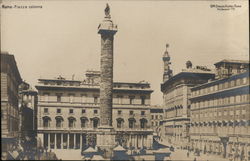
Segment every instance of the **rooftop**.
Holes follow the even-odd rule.
[[[226,63],[239,64],[249,64],[249,60],[236,60],[228,59],[224,59],[214,64],[215,65],[221,64],[222,63]]]
[[[16,76],[19,83],[20,85],[22,81],[22,79],[18,69],[16,61],[14,55],[12,55],[7,52],[1,52],[1,65],[2,63],[5,64],[5,63],[10,65],[12,70],[15,74],[15,76]],[[1,71],[2,73],[2,68]]]

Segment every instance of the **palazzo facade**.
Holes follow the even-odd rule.
[[[211,70],[201,66],[192,67],[192,63],[188,60],[186,64],[186,69],[184,69],[179,73],[175,75],[172,74],[172,70],[170,68],[170,56],[166,50],[163,56],[164,67],[163,78],[163,82],[161,85],[161,91],[163,94],[163,102],[164,118],[162,122],[161,128],[162,130],[161,139],[166,141],[168,144],[177,146],[182,147],[188,147],[189,139],[190,115],[190,106],[191,104],[189,99],[191,94],[191,88],[199,84],[202,84],[206,82],[210,79],[214,79],[215,74]],[[169,45],[166,46],[168,49]]]
[[[5,53],[1,53],[1,158],[4,160],[9,159],[10,155],[9,154],[13,148],[18,143],[20,134],[19,123],[20,119],[19,118],[18,95],[18,86],[21,84],[22,80],[15,60],[14,56],[4,52]]]
[[[154,131],[154,135],[158,136],[159,137],[160,137],[161,131],[161,127],[160,125],[163,119],[163,113],[164,115],[162,107],[158,106],[160,107],[155,106],[157,107],[151,107],[150,111],[151,115],[151,124],[152,128]]]
[[[96,136],[100,122],[100,101],[99,97],[100,87],[99,83],[100,79],[100,72],[96,71],[86,71],[86,79],[82,81],[71,80],[67,80],[61,77],[54,79],[39,79],[36,87],[38,91],[38,140],[46,149],[84,149],[89,146],[96,146]],[[112,112],[113,118],[112,123],[117,134],[116,137],[116,142],[124,147],[136,149],[143,148],[149,148],[152,146],[153,138],[153,130],[151,130],[150,121],[150,96],[153,91],[150,88],[150,84],[146,82],[130,83],[114,82],[113,89],[113,108]]]
[[[205,153],[212,153],[236,160],[250,160],[250,108],[249,101],[250,103],[249,94],[249,62],[247,61],[223,60],[223,61],[216,63],[217,73],[216,77],[217,79],[201,85],[191,88],[192,95],[190,99],[192,104],[191,107],[191,125],[190,132],[191,150],[198,151]]]
[[[169,144],[173,144],[177,146],[187,147],[189,142],[190,108],[191,104],[189,100],[191,93],[190,88],[195,86],[195,85],[203,83],[210,79],[214,77],[214,73],[197,70],[186,71],[179,73],[167,81],[162,85],[162,89],[164,102],[164,118],[162,126],[164,130],[163,129],[164,134],[162,135],[163,139],[167,141]]]

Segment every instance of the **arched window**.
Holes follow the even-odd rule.
[[[50,117],[46,116],[44,116],[43,119],[43,127],[46,128],[50,127],[50,121],[51,121]]]
[[[142,128],[146,128],[147,124],[148,121],[144,118],[140,119],[140,127]]]
[[[93,128],[97,128],[99,125],[99,118],[95,117],[93,119],[92,117]]]
[[[63,117],[59,116],[57,116],[55,117],[56,121],[56,126],[57,128],[61,128],[62,127]]]
[[[129,128],[134,128],[135,126],[135,122],[137,121],[133,118],[130,118],[128,119],[129,123]]]
[[[76,119],[73,117],[69,117],[68,120],[69,125],[68,123],[69,127],[70,128],[74,128],[75,127],[75,123]]]
[[[122,128],[123,127],[124,119],[120,118],[117,118],[117,128]]]
[[[84,117],[79,118],[81,119],[81,128],[86,128],[87,126],[88,118]]]

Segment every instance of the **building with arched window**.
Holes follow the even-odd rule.
[[[57,79],[39,79],[36,87],[38,91],[38,135],[44,147],[51,149],[82,149],[87,146],[96,144],[96,136],[100,122],[100,114],[99,105],[100,101],[99,96],[99,82],[100,72],[96,71],[87,71],[85,80],[81,81],[73,80],[67,80],[61,77]],[[131,83],[115,82],[113,86],[113,126],[119,135],[118,134],[115,140],[124,146],[124,147],[133,148],[151,147],[153,140],[152,136],[153,132],[149,123],[150,121],[150,96],[153,91],[150,88],[150,84],[144,81],[136,83]]]

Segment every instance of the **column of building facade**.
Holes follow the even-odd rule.
[[[140,147],[143,148],[143,135],[144,134],[140,135]]]
[[[80,150],[82,150],[82,137],[83,137],[81,133],[80,135]]]
[[[136,135],[136,147],[139,148],[139,135]]]
[[[77,148],[76,147],[76,134],[73,134],[73,149]]]
[[[50,133],[48,133],[48,149],[51,149],[50,144]]]
[[[69,147],[70,134],[67,134],[67,140],[66,138],[67,142],[67,149],[69,149],[70,145]]]
[[[54,149],[57,149],[57,134],[55,132],[54,137]]]
[[[63,133],[61,133],[60,135],[61,139],[60,137],[61,141],[61,145],[60,146],[62,150],[63,148]]]

